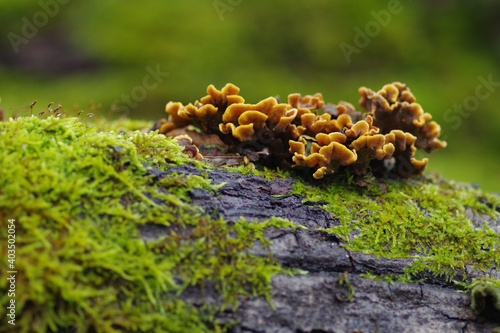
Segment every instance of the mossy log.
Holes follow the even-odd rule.
[[[294,181],[291,177],[269,181],[261,177],[211,169],[207,176],[216,184],[225,184],[214,193],[198,189],[191,191],[192,202],[229,223],[237,223],[240,219],[264,221],[275,216],[285,218],[308,229],[269,229],[264,235],[273,243],[266,249],[258,242],[248,251],[259,256],[268,256],[269,252],[285,267],[300,268],[305,274],[290,276],[283,274],[275,276],[272,281],[271,302],[262,297],[247,297],[236,310],[219,314],[221,321],[236,322],[231,332],[443,332],[489,332],[500,324],[500,308],[494,308],[494,303],[487,304],[493,314],[486,318],[476,314],[471,306],[470,296],[445,276],[437,276],[431,272],[421,272],[415,277],[416,283],[401,283],[390,281],[376,281],[362,276],[368,273],[374,276],[390,276],[394,279],[405,274],[405,270],[412,266],[414,259],[404,258],[384,258],[345,249],[340,238],[316,229],[339,225],[339,218],[321,208],[321,203],[312,202],[297,194],[292,194]],[[500,279],[500,271],[493,268],[485,272],[467,266],[465,274],[468,280],[488,276]],[[168,228],[163,232],[145,225],[140,232],[148,239],[168,234]],[[188,165],[170,168],[168,172],[200,175],[200,170]],[[199,289],[191,288],[186,295],[186,301],[201,306]],[[216,293],[205,290],[204,302],[221,302]],[[152,169],[155,176],[161,178],[165,173]],[[463,274],[457,270],[455,280],[463,280]],[[500,225],[500,220],[489,220],[491,226]]]
[[[500,199],[472,186],[456,184],[432,175],[406,180],[369,176],[354,178],[348,173],[316,180],[299,172],[264,169],[251,170],[244,166],[219,168],[188,158],[173,140],[157,133],[142,133],[129,130],[145,127],[121,123],[114,124],[114,129],[123,128],[119,133],[111,131],[108,123],[86,126],[75,118],[59,119],[52,116],[46,119],[26,117],[0,123],[0,234],[7,239],[7,221],[12,218],[16,224],[16,327],[1,321],[0,331],[41,332],[338,332],[489,332],[499,325],[500,255]],[[2,292],[0,316],[6,319],[7,293]],[[2,278],[0,288],[5,292],[9,288],[7,279]],[[2,242],[1,247],[4,256],[7,242]]]

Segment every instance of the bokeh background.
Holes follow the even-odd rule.
[[[359,86],[366,86],[378,91],[386,83],[400,81],[407,84],[423,107],[442,127],[442,135],[448,142],[448,148],[431,154],[428,170],[441,172],[445,178],[479,184],[487,191],[500,192],[500,2],[496,0],[349,1],[315,0],[304,1],[222,0],[147,1],[103,0],[72,1],[68,0],[4,0],[0,4],[0,105],[7,115],[29,113],[28,106],[37,98],[36,113],[50,102],[62,104],[65,114],[74,115],[81,109],[111,118],[119,116],[154,120],[164,117],[164,105],[171,100],[187,103],[203,97],[207,85],[213,83],[220,89],[227,81],[236,84],[247,101],[254,103],[269,96],[286,97],[290,93],[312,94],[321,91],[327,102],[347,101],[357,105]]]

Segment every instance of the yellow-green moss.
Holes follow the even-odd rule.
[[[99,332],[113,332],[123,330],[146,332],[207,332],[224,330],[225,326],[214,323],[214,314],[225,306],[235,306],[240,294],[268,295],[271,275],[284,271],[270,258],[256,257],[245,252],[258,238],[265,242],[262,235],[265,227],[290,225],[282,221],[272,220],[262,224],[247,222],[232,224],[210,219],[198,208],[190,203],[188,192],[194,186],[211,191],[215,189],[205,177],[170,175],[159,181],[153,181],[145,163],[164,169],[173,164],[196,163],[181,153],[182,149],[173,141],[155,133],[143,134],[139,132],[117,134],[113,131],[100,132],[74,118],[59,119],[53,118],[22,117],[0,123],[0,234],[6,240],[8,219],[16,219],[16,328],[21,332],[43,332],[63,327],[75,327],[79,333],[92,329]],[[206,284],[214,285],[225,301],[220,304],[197,308],[178,299],[187,286],[201,288]],[[146,244],[139,238],[138,225],[153,223],[170,228],[168,235]],[[0,294],[1,316],[5,318],[7,292]],[[0,290],[7,290],[7,279],[0,281]],[[2,257],[6,258],[6,241],[1,244]],[[9,329],[5,319],[0,325],[0,330]],[[2,260],[2,271],[6,270],[6,262]]]
[[[23,332],[54,330],[60,327],[75,327],[82,333],[91,328],[103,333],[121,330],[183,332],[221,332],[229,326],[214,322],[215,314],[227,306],[237,306],[237,295],[252,294],[268,296],[272,274],[285,271],[270,257],[263,258],[250,255],[245,251],[259,238],[265,246],[270,243],[263,238],[264,229],[271,227],[292,227],[291,223],[276,218],[261,224],[243,221],[233,224],[207,218],[205,213],[190,203],[188,192],[194,187],[215,191],[204,171],[201,177],[172,174],[156,182],[147,171],[147,164],[164,170],[173,164],[192,163],[205,170],[211,166],[188,159],[175,142],[155,133],[144,134],[130,130],[143,128],[144,124],[125,120],[109,125],[86,126],[73,117],[67,119],[26,117],[0,123],[0,234],[5,240],[7,219],[16,219],[17,318],[15,327]],[[296,178],[295,192],[306,196],[307,200],[324,202],[323,207],[341,219],[341,225],[322,231],[339,235],[347,249],[389,257],[415,258],[416,262],[403,277],[377,277],[392,280],[411,281],[418,272],[427,271],[451,278],[456,269],[463,271],[466,264],[484,270],[500,263],[500,237],[486,226],[475,230],[465,213],[467,208],[476,213],[498,217],[499,199],[471,187],[441,180],[428,176],[408,181],[380,180],[369,176],[356,180],[343,173],[320,182],[302,177],[293,171],[252,170],[242,166],[231,171],[252,173],[271,180],[288,176]],[[202,287],[214,284],[225,302],[199,308],[183,302],[179,297],[188,286]],[[152,222],[170,228],[169,234],[147,244],[140,240],[137,226]],[[459,281],[466,290],[486,281],[499,288],[500,281],[492,277],[466,283]],[[0,294],[1,316],[5,315],[7,292]],[[4,279],[0,284],[0,289],[5,290],[8,282]],[[486,198],[492,207],[480,202],[477,198]],[[0,246],[5,259],[6,242]],[[5,330],[8,324],[3,320],[0,330]],[[4,272],[6,262],[2,260],[1,268]]]
[[[285,170],[281,170],[280,168],[273,169],[265,167],[259,168],[252,168],[244,164],[239,164],[241,165],[230,167],[223,167],[223,169],[229,172],[237,172],[243,174],[250,174],[261,177],[269,181],[273,181],[276,179],[284,179],[288,176],[290,176],[290,172]]]
[[[481,228],[474,228],[466,213],[467,208],[474,213],[498,218],[499,214],[495,209],[500,203],[500,198],[487,194],[471,186],[442,180],[430,175],[411,180],[399,181],[387,179],[377,179],[369,175],[356,181],[345,174],[321,182],[297,181],[294,186],[295,192],[306,196],[308,200],[325,202],[324,208],[340,218],[340,225],[322,231],[338,235],[344,241],[344,245],[348,250],[368,253],[390,258],[414,258],[416,263],[406,271],[404,280],[409,281],[418,273],[423,271],[452,278],[457,270],[465,274],[465,265],[471,265],[477,269],[485,270],[500,265],[500,236],[486,225]],[[486,197],[493,207],[489,207],[478,199]]]

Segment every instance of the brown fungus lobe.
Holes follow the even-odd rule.
[[[440,127],[435,121],[429,121],[433,118],[429,113],[425,113],[419,103],[417,103],[415,98],[406,85],[395,81],[394,83],[386,85],[379,91],[375,93],[370,89],[362,87],[358,90],[361,96],[360,105],[372,115],[374,119],[374,125],[380,128],[380,133],[385,134],[397,129],[413,134],[416,138],[415,146],[424,150],[429,153],[437,149],[445,148],[446,143],[437,139],[440,134]]]
[[[447,143],[439,140],[440,126],[432,120],[430,114],[424,112],[407,86],[397,81],[384,86],[378,93],[364,87],[358,89],[361,96],[360,106],[368,112],[363,113],[356,110],[352,104],[342,101],[337,104],[325,104],[321,94],[302,96],[296,93],[288,95],[288,103],[280,103],[275,97],[269,97],[255,104],[247,104],[239,94],[239,88],[232,84],[228,84],[219,91],[211,84],[207,89],[208,95],[193,103],[185,106],[180,103],[169,102],[166,107],[166,111],[169,116],[168,120],[161,120],[154,126],[166,135],[175,130],[190,125],[197,127],[204,133],[218,136],[229,148],[230,152],[237,153],[277,166],[307,167],[313,169],[313,176],[318,179],[346,167],[352,172],[359,175],[366,173],[369,169],[382,172],[390,168],[391,163],[384,163],[383,160],[393,160],[392,168],[402,176],[407,177],[421,174],[427,165],[427,157],[420,161],[414,158],[417,147],[429,152],[445,147]]]

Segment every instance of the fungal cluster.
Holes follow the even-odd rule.
[[[446,146],[446,142],[439,141],[440,129],[438,124],[431,120],[431,115],[423,111],[406,85],[396,82],[385,86],[377,92],[364,87],[360,88],[360,105],[366,112],[357,111],[351,103],[325,104],[321,94],[310,95],[290,94],[286,103],[274,97],[267,98],[256,104],[247,104],[239,94],[239,88],[232,84],[228,84],[219,91],[211,84],[207,89],[208,95],[195,102],[187,105],[177,102],[169,102],[166,106],[168,119],[158,122],[155,129],[167,136],[179,129],[191,125],[208,135],[217,135],[232,153],[236,153],[246,156],[253,161],[259,160],[264,163],[288,167],[307,167],[312,169],[314,178],[319,179],[342,168],[348,168],[353,174],[363,175],[370,169],[376,172],[395,170],[402,178],[421,174],[427,165],[428,159],[418,160],[414,158],[417,147],[429,153]]]

